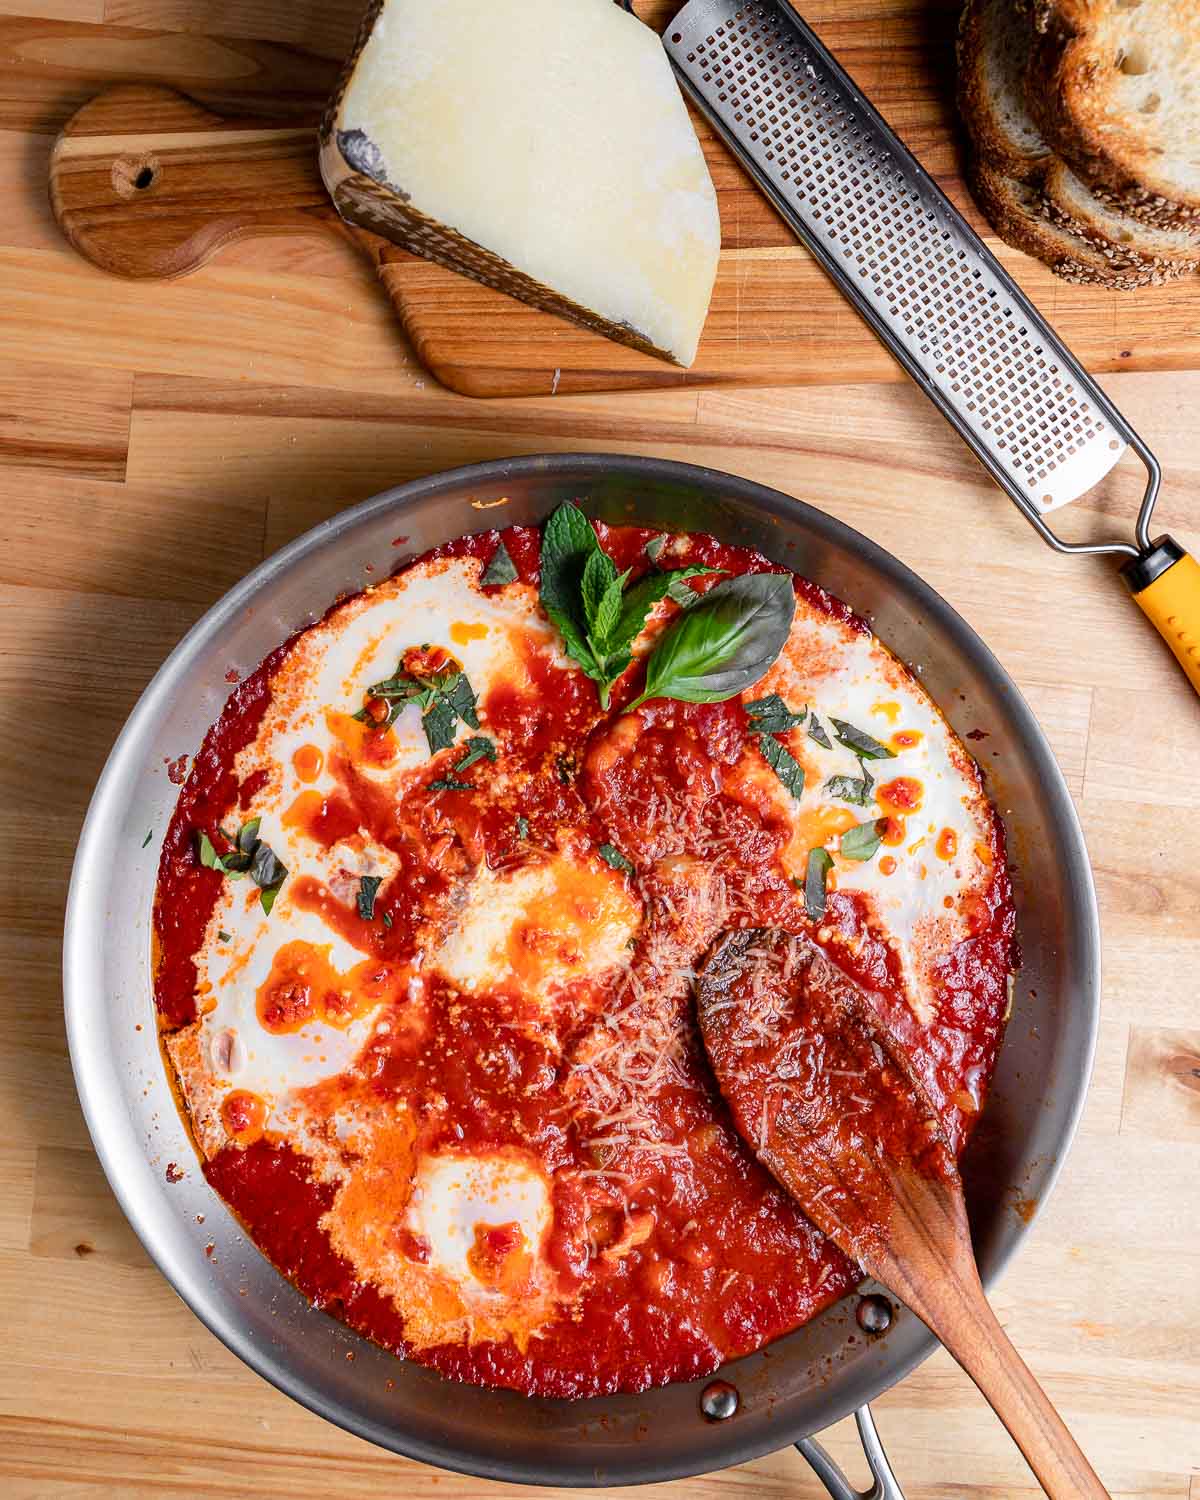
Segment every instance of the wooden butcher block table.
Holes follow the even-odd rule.
[[[1115,1495],[1200,1500],[1200,706],[1162,645],[1100,561],[1062,559],[1041,545],[923,398],[863,347],[848,310],[844,349],[827,323],[829,384],[732,385],[676,383],[667,389],[477,401],[445,391],[415,358],[361,248],[330,234],[243,241],[178,283],[116,281],[86,264],[61,240],[45,192],[51,142],[71,113],[106,85],[143,78],[174,86],[221,114],[311,124],[356,26],[358,3],[334,0],[0,0],[0,858],[3,1019],[0,1034],[0,1496],[31,1497],[486,1497],[529,1492],[449,1475],[380,1452],[302,1410],[245,1368],[177,1300],[123,1221],[94,1157],[72,1087],[59,995],[60,932],[72,853],[91,790],[112,740],[151,674],[190,623],[264,556],[323,518],[389,485],[451,466],[525,452],[618,449],[716,466],[804,497],[888,547],[961,610],[1014,676],[1047,730],[1083,818],[1102,905],[1105,984],[1097,1066],[1082,1128],[1052,1201],[1025,1204],[1033,1231],[993,1297],[998,1313]],[[1070,339],[1080,331],[1113,396],[1164,462],[1162,526],[1200,550],[1200,359],[1196,288],[1086,304],[1036,270],[1022,277]],[[949,119],[950,0],[814,0],[805,11],[959,203]],[[939,1354],[875,1404],[881,1432],[911,1500],[1030,1496],[1034,1481],[967,1378]],[[825,1492],[789,1450],[735,1470],[633,1494],[810,1498]],[[1072,537],[1127,527],[1133,495],[1116,479],[1061,521]],[[827,1444],[858,1475],[853,1434],[843,1423]],[[744,248],[748,263],[792,253],[772,243]],[[129,851],[111,851],[114,882]]]

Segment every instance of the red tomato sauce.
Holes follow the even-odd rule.
[[[313,1180],[308,1161],[284,1143],[256,1133],[248,1112],[243,1136],[204,1165],[206,1174],[263,1252],[312,1302],[390,1350],[416,1358],[451,1378],[557,1397],[579,1397],[699,1377],[797,1327],[855,1286],[860,1271],[814,1228],[744,1147],[713,1081],[686,993],[676,1005],[674,1073],[643,1105],[651,1135],[677,1146],[617,1188],[604,1174],[604,1153],[561,1106],[595,1020],[595,1006],[558,1015],[561,1050],[497,1021],[522,1015],[520,993],[465,1005],[449,984],[428,980],[429,1025],[419,1037],[399,1025],[373,1035],[363,1059],[377,1097],[445,1102],[418,1109],[421,1150],[521,1147],[534,1153],[553,1176],[554,1221],[544,1250],[563,1287],[587,1289],[521,1351],[513,1341],[465,1341],[412,1350],[396,1306],[336,1252],[320,1222],[336,1190]],[[373,921],[363,920],[314,881],[297,881],[290,898],[314,909],[379,968],[378,984],[410,948],[420,905],[479,862],[504,870],[568,833],[617,846],[643,873],[657,857],[645,816],[645,787],[654,783],[671,804],[672,858],[720,864],[741,924],[810,932],[800,896],[775,859],[788,834],[769,814],[721,794],[721,771],[740,755],[748,727],[741,704],[648,703],[635,755],[605,756],[602,736],[641,684],[637,665],[618,683],[606,716],[589,679],[529,656],[535,692],[496,685],[481,703],[486,727],[523,771],[519,804],[458,790],[431,801],[422,777],[397,808],[367,777],[347,778],[334,802],[317,799],[297,811],[311,837],[330,846],[350,821],[398,854],[400,873],[379,890]],[[901,991],[895,953],[869,928],[859,896],[831,891],[826,919],[858,940],[846,971],[882,996],[885,1020],[908,1051],[958,1151],[978,1113],[1001,1039],[1015,923],[999,820],[994,821],[992,883],[972,914],[972,936],[953,951],[939,974],[937,1021],[921,1027]],[[200,867],[194,848],[195,830],[234,820],[254,789],[236,781],[234,758],[255,737],[288,641],[237,687],[197,756],[164,842],[155,912],[156,1000],[164,1031],[195,1019],[196,953],[221,886],[221,874]],[[516,527],[460,539],[426,556],[491,558],[501,536],[522,581],[537,584],[539,535]],[[782,571],[755,553],[699,538],[700,559],[727,572]],[[637,564],[654,529],[597,527],[618,568]],[[796,591],[811,604],[864,633],[866,625],[812,582],[796,578]],[[396,1244],[417,1265],[429,1254],[420,1237],[398,1228]],[[479,1252],[500,1262],[513,1250],[498,1227]],[[605,1256],[616,1241],[652,1223],[652,1231],[620,1256]],[[487,764],[465,770],[461,780],[483,789]]]

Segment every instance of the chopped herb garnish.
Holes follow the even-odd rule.
[[[645,544],[645,553],[652,562],[656,562],[668,538],[665,533],[652,538]]]
[[[475,789],[471,783],[457,780],[451,777],[434,780],[429,783],[429,789],[435,791],[469,791]]]
[[[423,711],[422,722],[431,754],[453,746],[459,719],[470,728],[479,728],[475,695],[465,674],[453,667],[424,679],[403,672],[402,665],[395,675],[366,688],[367,700],[380,699],[389,705],[388,715],[378,720],[366,705],[352,717],[372,728],[381,731],[391,727],[407,703],[416,703]],[[422,651],[431,650],[429,646],[421,646]]]
[[[842,833],[839,845],[839,853],[845,858],[858,861],[867,861],[873,858],[881,843],[882,834],[886,827],[886,819],[876,818],[853,827]]]
[[[218,855],[209,837],[204,831],[198,831],[197,838],[201,866],[217,870],[235,880],[248,873],[260,890],[260,901],[264,913],[269,914],[277,894],[287,876],[287,869],[266,843],[257,837],[261,819],[255,818],[245,822],[234,839],[222,828],[222,835],[235,846],[225,855]]]
[[[393,925],[393,917],[389,911],[384,911],[382,915],[383,926],[388,929],[391,929]]]
[[[822,846],[810,850],[807,863],[804,890],[805,907],[809,918],[816,923],[825,915],[826,903],[826,877],[832,865],[832,858]]]
[[[147,833],[141,847],[144,849],[149,845],[153,835],[153,830],[147,831]]]
[[[606,842],[601,844],[598,848],[599,855],[610,867],[628,873],[633,873],[635,868],[631,861],[613,845]]]
[[[864,762],[861,767],[863,773],[861,778],[838,774],[829,779],[825,784],[825,789],[833,796],[862,807],[870,806],[873,799],[874,778]]]
[[[485,587],[499,587],[517,580],[518,572],[503,540],[499,540],[491,559],[481,577],[481,585]]]
[[[556,770],[560,783],[565,786],[571,785],[577,770],[577,766],[573,755],[561,753],[555,759]]]
[[[834,727],[835,735],[839,742],[851,750],[861,760],[889,759],[894,758],[896,753],[868,734],[843,721],[831,716],[831,722]]]
[[[231,939],[231,934],[222,929],[217,932],[218,939],[223,943],[228,943]]]
[[[518,839],[524,840],[528,839],[530,830],[530,825],[527,819],[523,816],[519,816],[516,820],[516,831]]]
[[[455,764],[453,768],[455,772],[461,773],[480,760],[485,758],[489,761],[495,762],[497,758],[496,747],[490,738],[480,736],[468,738],[465,747],[466,753],[462,759]]]
[[[803,723],[808,711],[802,708],[799,712],[792,712],[779,694],[771,694],[761,699],[746,703],[744,707],[749,720],[750,732],[772,734],[783,733]]]
[[[758,741],[761,752],[782,783],[797,801],[802,797],[805,780],[804,769],[794,758],[783,744],[771,734],[762,734]]]
[[[695,566],[667,572],[653,572],[629,586],[630,569],[619,575],[615,565],[602,548],[591,524],[578,506],[568,503],[561,505],[547,521],[542,538],[540,598],[543,608],[562,636],[567,652],[597,684],[602,708],[608,708],[612,686],[632,663],[632,647],[654,605],[668,595],[686,608],[700,597],[684,586],[683,580],[716,570]]]
[[[363,875],[360,879],[357,901],[358,914],[362,920],[370,922],[374,919],[374,912],[376,896],[382,881],[382,877]]]
[[[832,749],[832,743],[825,729],[814,712],[810,714],[808,732],[810,738],[825,749]]]

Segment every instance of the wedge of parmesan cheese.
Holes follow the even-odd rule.
[[[341,217],[385,235],[405,248],[612,338],[685,366],[693,361],[712,291],[721,240],[716,197],[700,147],[658,36],[611,0],[375,0],[321,129],[321,170]]]

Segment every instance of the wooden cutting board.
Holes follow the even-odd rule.
[[[781,385],[901,379],[902,373],[698,116],[696,123],[720,201],[724,245],[712,305],[696,364],[687,372],[599,337],[402,251],[378,237],[340,224],[324,192],[316,166],[315,124],[231,120],[157,85],[122,85],[99,96],[77,113],[60,134],[51,165],[51,196],[60,225],[83,255],[119,275],[146,277],[182,276],[234,240],[258,234],[347,234],[372,260],[413,346],[434,377],[453,391],[484,397],[705,385]],[[953,39],[959,0],[816,0],[804,7],[806,17],[1091,370],[1176,369],[1200,367],[1200,277],[1131,293],[1069,285],[991,236],[963,187],[953,101]],[[661,29],[679,5],[672,0],[641,0],[641,17]]]

